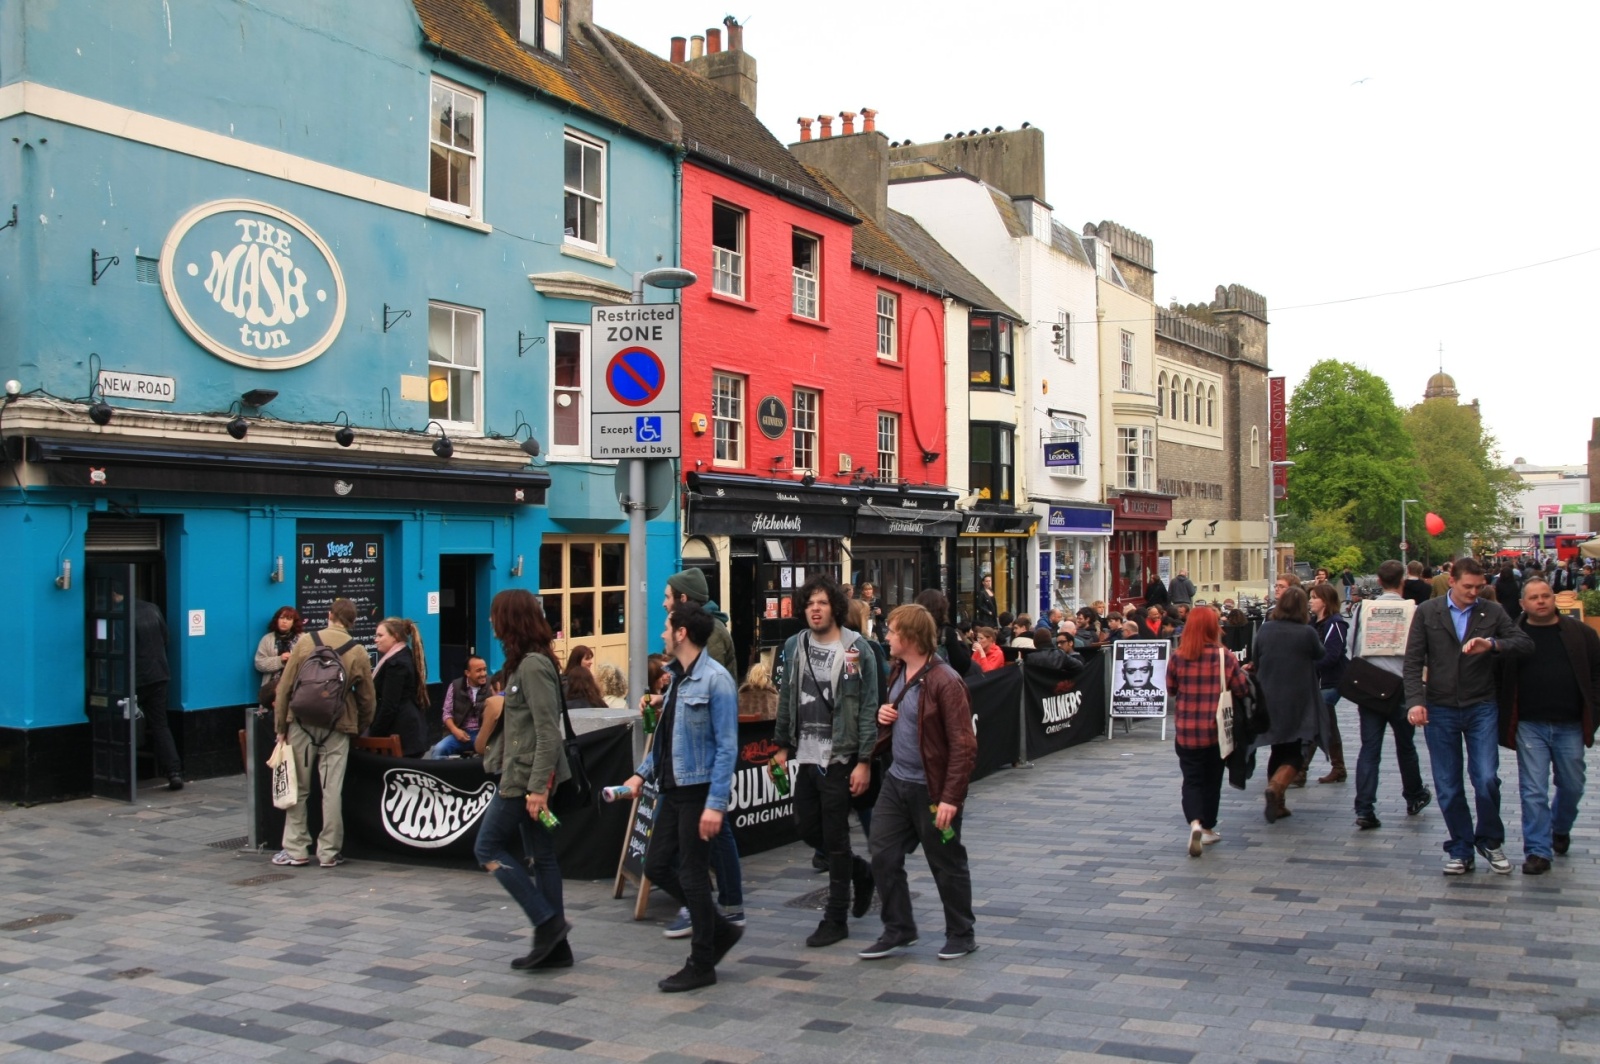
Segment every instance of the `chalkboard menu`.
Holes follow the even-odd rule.
[[[640,878],[644,876],[645,861],[654,825],[659,793],[654,783],[644,782],[635,806],[622,859],[622,870],[632,878]]]
[[[311,629],[322,627],[334,599],[343,597],[355,604],[357,615],[350,634],[368,648],[372,647],[377,625],[383,618],[383,537],[380,533],[324,534],[301,534],[297,538],[298,555],[296,607]]]

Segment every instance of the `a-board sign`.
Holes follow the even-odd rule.
[[[355,603],[357,617],[350,634],[368,648],[372,647],[378,622],[383,619],[383,536],[378,533],[324,533],[297,535],[296,609],[306,620],[307,630],[323,627],[333,600],[342,597]]]
[[[1122,640],[1112,644],[1112,667],[1110,705],[1110,717],[1143,718],[1164,718],[1167,714],[1166,670],[1172,644],[1165,640]]]
[[[622,862],[622,868],[634,878],[640,878],[644,876],[645,863],[654,826],[659,793],[654,783],[646,782],[641,786],[641,792],[635,804],[626,839]]]

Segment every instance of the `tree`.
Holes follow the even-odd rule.
[[[1446,533],[1433,539],[1434,555],[1460,556],[1474,537],[1498,542],[1510,525],[1516,495],[1525,488],[1513,470],[1500,466],[1494,438],[1484,429],[1476,405],[1461,405],[1449,398],[1433,398],[1412,407],[1403,420],[1412,439],[1422,475],[1422,492],[1417,498],[1446,521]]]
[[[1352,364],[1326,359],[1314,365],[1294,392],[1289,405],[1287,435],[1289,457],[1296,463],[1289,476],[1288,512],[1302,519],[1337,511],[1349,504],[1348,521],[1354,544],[1360,548],[1369,571],[1385,558],[1398,557],[1401,499],[1420,498],[1421,479],[1412,440],[1385,381]]]
[[[1330,574],[1337,575],[1346,565],[1356,570],[1364,565],[1365,557],[1351,530],[1351,517],[1356,504],[1352,501],[1334,510],[1316,512],[1306,519],[1293,514],[1281,524],[1279,534],[1282,541],[1294,543],[1296,560],[1327,569]]]

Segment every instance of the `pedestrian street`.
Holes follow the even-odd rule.
[[[1407,818],[1390,754],[1379,792],[1379,831],[1352,827],[1352,783],[1289,791],[1291,817],[1269,826],[1262,817],[1259,772],[1249,793],[1224,790],[1220,843],[1190,859],[1172,747],[1150,722],[975,784],[963,827],[973,870],[979,952],[942,964],[936,895],[920,854],[907,861],[922,933],[918,947],[885,961],[855,957],[879,932],[875,911],[851,925],[851,939],[827,949],[805,949],[826,883],[798,844],[745,861],[746,936],[718,969],[718,986],[666,996],[654,984],[681,966],[688,944],[661,936],[676,907],[658,895],[642,923],[606,882],[566,882],[576,967],[528,975],[506,965],[526,949],[526,922],[492,878],[480,872],[354,861],[336,869],[271,867],[269,855],[237,852],[245,821],[242,777],[193,782],[181,793],[146,788],[137,807],[93,799],[0,811],[0,1061],[229,1062],[608,1060],[651,1062],[888,1061],[1430,1062],[1600,1060],[1600,839],[1591,810],[1580,815],[1570,852],[1545,876],[1439,875],[1443,829],[1435,807]],[[1501,751],[1507,853],[1520,858],[1514,757]]]

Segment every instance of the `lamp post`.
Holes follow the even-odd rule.
[[[1277,498],[1275,470],[1279,468],[1290,468],[1296,464],[1294,460],[1277,460],[1269,462],[1269,510],[1267,515],[1269,540],[1266,568],[1266,582],[1269,589],[1274,586],[1276,578],[1276,529],[1277,515],[1276,508]]]
[[[1420,500],[1412,499],[1402,499],[1401,504],[1401,561],[1403,565],[1408,563],[1408,552],[1409,544],[1406,532],[1406,507],[1410,504],[1420,503]]]
[[[646,686],[648,661],[648,640],[652,629],[647,619],[649,611],[646,538],[646,465],[644,459],[631,459],[629,465],[628,497],[625,506],[628,517],[628,561],[630,577],[627,600],[628,622],[628,705],[637,708]],[[635,304],[643,303],[645,286],[669,290],[686,288],[697,282],[697,274],[672,266],[634,273],[631,300]],[[643,734],[635,730],[635,754],[642,754],[639,745]],[[681,371],[681,366],[671,366],[667,372],[677,376]]]

